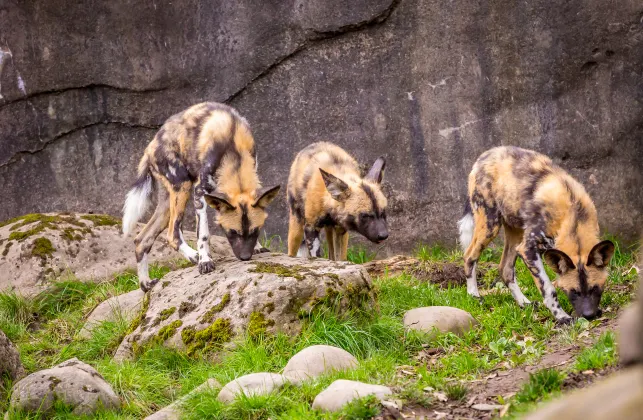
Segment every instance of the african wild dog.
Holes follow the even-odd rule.
[[[296,157],[291,167],[287,192],[290,215],[289,222],[288,251],[289,255],[321,257],[320,229],[325,228],[330,260],[347,260],[348,231],[357,231],[372,242],[379,243],[389,237],[385,211],[388,202],[380,189],[385,163],[384,157],[378,158],[366,176],[362,178],[358,163],[345,151],[336,145],[325,142],[318,142],[305,147]],[[305,243],[301,242],[305,234]]]
[[[137,222],[146,212],[149,196],[158,180],[163,187],[158,189],[158,203],[155,212],[135,240],[140,286],[146,292],[159,280],[150,280],[148,269],[148,254],[157,236],[168,226],[168,242],[175,250],[179,250],[189,260],[199,264],[199,272],[203,274],[213,271],[214,265],[209,255],[209,233],[206,203],[217,210],[216,222],[222,227],[236,257],[244,261],[250,259],[255,248],[260,230],[267,216],[265,209],[278,193],[279,186],[258,191],[261,186],[256,172],[257,166],[255,144],[247,121],[232,108],[222,104],[208,102],[195,105],[167,120],[147,147],[138,167],[138,177],[128,194],[124,208],[123,229],[125,237],[133,231]],[[185,242],[181,230],[181,222],[193,186],[194,192],[193,199],[196,210],[197,239],[198,253]]]
[[[464,217],[459,221],[460,241],[465,250],[464,259],[468,294],[479,298],[476,279],[476,263],[482,251],[497,235],[502,224],[505,234],[505,243],[499,269],[503,280],[520,306],[530,303],[520,290],[515,278],[515,261],[519,254],[531,272],[548,308],[559,323],[569,323],[572,319],[559,305],[555,288],[545,272],[541,256],[559,276],[556,283],[568,296],[577,315],[590,319],[600,316],[599,304],[608,274],[607,267],[614,252],[614,244],[609,241],[599,241],[599,229],[596,208],[583,186],[545,156],[532,151],[514,147],[496,147],[482,154],[475,163],[468,179],[468,200]]]

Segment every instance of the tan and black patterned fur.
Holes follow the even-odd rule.
[[[301,255],[321,257],[320,231],[325,228],[330,260],[347,260],[348,232],[354,230],[373,242],[379,243],[388,237],[388,228],[386,218],[387,201],[381,190],[381,184],[385,163],[384,157],[378,158],[366,176],[362,177],[358,164],[353,157],[336,145],[325,142],[318,142],[305,147],[296,157],[291,167],[288,183],[287,199],[290,215],[289,219],[288,252],[290,256]]]
[[[505,232],[505,244],[499,270],[504,281],[520,306],[530,303],[520,290],[515,280],[514,266],[517,256],[521,257],[531,272],[547,306],[560,324],[570,322],[572,318],[560,307],[555,290],[544,269],[542,258],[559,274],[556,283],[568,296],[577,315],[591,319],[601,314],[599,305],[607,277],[607,268],[614,251],[613,242],[599,240],[599,227],[595,206],[583,186],[547,157],[534,151],[513,147],[496,147],[482,154],[475,163],[468,179],[468,202],[464,217],[460,222],[461,242],[465,248],[464,260],[469,294],[479,297],[476,280],[476,263],[482,251],[496,236],[503,225]]]
[[[262,190],[257,173],[255,144],[247,121],[232,108],[222,104],[206,102],[193,106],[167,120],[147,147],[138,167],[138,177],[125,205],[124,232],[129,233],[139,214],[135,214],[136,199],[143,200],[150,191],[155,188],[154,179],[162,186],[158,189],[158,205],[152,217],[135,239],[137,259],[142,290],[148,290],[156,282],[149,279],[147,264],[147,256],[156,237],[168,226],[167,240],[174,249],[179,250],[190,260],[199,264],[199,270],[201,274],[213,271],[214,265],[209,256],[209,233],[206,208],[206,203],[217,210],[216,222],[222,227],[237,258],[244,260],[250,259],[258,239],[259,230],[263,225],[267,216],[265,208],[278,194],[279,186]],[[192,192],[198,232],[197,252],[183,240],[181,225],[186,205]]]

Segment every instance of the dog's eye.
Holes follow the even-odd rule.
[[[237,230],[233,229],[232,228],[229,232],[230,235],[239,235],[239,232]]]
[[[374,215],[369,213],[361,213],[360,216],[362,219],[370,219],[374,218]]]
[[[600,289],[597,285],[593,286],[590,290],[590,294],[598,294],[600,293]]]

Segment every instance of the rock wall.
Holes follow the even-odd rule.
[[[608,3],[600,0],[469,1],[411,0],[338,0],[140,1],[129,0],[68,2],[61,0],[0,1],[0,195],[0,220],[33,211],[91,211],[118,214],[144,147],[167,117],[191,104],[206,100],[228,102],[249,118],[258,144],[261,176],[265,184],[286,183],[288,167],[297,150],[321,138],[339,143],[367,164],[381,154],[388,155],[387,190],[390,195],[391,249],[410,248],[420,241],[453,242],[465,194],[465,178],[476,156],[493,145],[513,144],[546,152],[585,184],[597,205],[603,230],[635,238],[643,218],[643,4],[635,0]],[[287,216],[284,198],[273,209],[266,230],[285,236]]]

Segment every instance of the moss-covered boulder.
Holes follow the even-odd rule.
[[[27,295],[35,294],[43,290],[49,281],[68,272],[82,281],[92,281],[104,279],[116,273],[136,267],[133,238],[122,238],[120,221],[112,216],[91,214],[53,213],[39,214],[30,214],[0,222],[0,273],[0,291],[12,290]],[[151,261],[165,262],[182,258],[180,254],[171,249],[166,243],[164,235],[161,235],[152,250]],[[212,236],[210,241],[213,253],[219,255],[232,255],[230,247],[225,238]],[[186,239],[196,241],[195,233],[185,232]]]
[[[228,257],[216,261],[217,269],[211,273],[200,275],[196,266],[169,273],[149,293],[149,304],[132,331],[123,341],[115,357],[119,359],[129,358],[145,345],[162,342],[166,346],[180,349],[189,353],[215,351],[219,349],[236,335],[242,333],[254,338],[279,331],[293,335],[300,331],[302,319],[306,317],[314,310],[326,307],[342,312],[348,308],[361,306],[371,309],[375,304],[374,293],[369,275],[363,267],[346,262],[336,262],[320,259],[291,258],[282,254],[266,253],[253,256],[252,260],[244,262]]]

